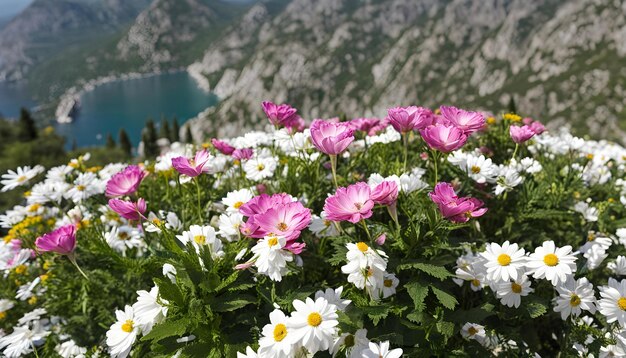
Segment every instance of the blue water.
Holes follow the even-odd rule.
[[[205,109],[217,103],[217,97],[198,88],[195,82],[187,72],[169,73],[129,80],[112,82],[98,86],[92,91],[85,93],[80,100],[81,104],[77,115],[71,124],[57,124],[57,132],[67,138],[66,143],[71,144],[75,139],[78,146],[104,145],[108,133],[112,134],[117,142],[119,129],[124,128],[131,140],[133,146],[137,146],[141,137],[141,131],[147,119],[152,117],[158,125],[162,117],[171,119],[176,116],[180,125]]]
[[[16,118],[19,116],[20,108],[24,107],[31,110],[36,104],[23,84],[10,83],[6,82],[0,82],[0,116],[6,118]]]

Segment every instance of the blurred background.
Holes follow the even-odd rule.
[[[512,111],[546,122],[553,128],[568,125],[578,134],[626,141],[626,0],[263,0],[0,0],[0,114],[9,119],[29,114],[27,122],[65,137],[65,147],[78,148],[122,142],[136,149],[146,126],[170,139],[205,141],[207,137],[235,135],[245,128],[264,126],[260,101],[289,102],[305,118],[384,116],[388,107],[411,104],[434,107],[449,104],[498,113]]]

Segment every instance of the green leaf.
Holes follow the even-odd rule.
[[[437,331],[443,335],[446,339],[446,340],[453,336],[455,332],[455,324],[451,322],[450,322],[441,321],[436,323]]]
[[[256,297],[249,295],[237,294],[233,293],[229,293],[224,295],[218,296],[212,304],[211,307],[214,312],[227,312],[236,310],[250,304],[256,303]]]
[[[362,309],[368,316],[373,322],[375,326],[379,323],[380,320],[386,318],[389,313],[389,306],[387,305],[380,305],[378,306],[368,306],[362,307]]]
[[[151,331],[140,340],[145,341],[151,341],[149,340],[158,341],[164,338],[176,336],[181,336],[185,334],[189,325],[189,320],[185,319],[178,320],[166,321],[162,323],[155,325]]]
[[[398,265],[397,270],[400,271],[412,268],[417,269],[429,275],[444,281],[446,278],[454,276],[443,266],[438,266],[426,263],[418,262],[409,262]]]
[[[424,286],[417,282],[412,282],[405,285],[405,286],[409,295],[412,299],[417,312],[422,312],[425,308],[424,300],[428,294],[428,286]]]
[[[430,286],[431,289],[441,304],[445,307],[451,310],[453,310],[458,303],[457,299],[453,296],[452,295],[433,286]]]
[[[531,302],[526,307],[528,311],[531,318],[536,318],[546,313],[548,308],[544,305],[538,302]]]

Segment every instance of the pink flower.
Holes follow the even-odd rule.
[[[310,130],[312,142],[317,149],[322,152],[329,155],[336,155],[342,152],[354,141],[353,130],[350,125],[344,122],[337,123],[321,120],[315,120],[311,125]]]
[[[213,138],[211,141],[214,147],[220,152],[225,155],[231,155],[235,149],[234,147],[223,141]]]
[[[406,133],[415,129],[422,129],[433,124],[434,118],[432,111],[426,108],[414,106],[407,107],[397,107],[389,109],[387,118],[389,122],[394,128],[397,131],[401,133]]]
[[[529,125],[530,129],[538,135],[541,134],[546,131],[546,129],[544,125],[540,122],[538,121],[534,121]]]
[[[290,203],[279,205],[268,210],[263,213],[254,216],[254,222],[259,228],[251,236],[257,238],[261,238],[270,234],[273,234],[285,237],[288,242],[297,239],[300,235],[301,231],[308,226],[311,220],[311,215],[310,210],[306,208],[299,202],[290,202]]]
[[[277,105],[273,103],[265,100],[262,104],[263,109],[267,117],[272,124],[276,126],[285,126],[291,122],[296,114],[297,110],[286,104]]]
[[[466,197],[458,197],[455,192],[451,184],[443,182],[439,182],[435,187],[433,192],[429,193],[431,200],[436,203],[442,215],[443,216],[453,222],[460,223],[466,222],[473,217],[479,217],[485,214],[488,209],[483,207],[484,203],[478,199]]]
[[[513,141],[518,144],[526,142],[536,134],[528,125],[520,126],[510,125],[510,135]]]
[[[144,218],[143,214],[146,210],[146,203],[143,198],[139,198],[137,202],[126,201],[118,199],[110,199],[108,203],[110,208],[121,216],[129,220],[138,220]]]
[[[485,125],[485,118],[481,113],[477,112],[466,111],[452,106],[441,106],[440,108],[442,116],[445,119],[461,130],[467,135],[468,135],[483,128]]]
[[[377,237],[375,241],[378,245],[383,246],[386,240],[386,233],[382,233],[378,238]]]
[[[288,194],[282,193],[272,195],[262,194],[253,198],[239,208],[240,213],[248,217],[247,221],[242,225],[240,227],[240,231],[243,235],[251,237],[258,237],[259,226],[255,221],[255,217],[264,213],[270,209],[293,202],[292,198]]]
[[[74,251],[76,247],[76,230],[75,226],[70,224],[61,227],[36,239],[35,244],[38,250],[44,252],[55,252],[62,255],[71,255]]]
[[[452,125],[448,125],[441,123],[429,126],[419,131],[421,135],[431,149],[434,149],[445,153],[449,153],[462,147],[465,143],[467,139],[467,135],[460,129]]]
[[[396,182],[392,181],[383,181],[374,188],[371,193],[371,198],[375,204],[385,205],[385,206],[394,204],[396,202],[398,195],[398,187]]]
[[[372,210],[374,202],[371,198],[371,189],[365,182],[360,182],[349,186],[338,188],[333,196],[328,197],[325,202],[324,209],[327,220],[336,221],[348,221],[352,223],[357,223],[372,216]]]
[[[177,157],[172,159],[172,166],[180,173],[192,177],[198,176],[203,173],[204,167],[207,163],[210,158],[209,153],[204,149],[197,152],[195,155],[194,159],[189,160],[185,157]]]
[[[376,118],[357,118],[348,122],[351,128],[357,131],[365,132],[369,136],[373,136],[387,127],[389,123],[387,119],[383,120]]]
[[[122,171],[114,175],[106,184],[106,196],[111,197],[123,196],[132,194],[136,192],[141,182],[145,175],[144,170],[135,165],[128,166]]]
[[[285,123],[285,127],[291,132],[302,132],[305,128],[305,121],[298,115],[294,115],[291,120]]]
[[[253,155],[253,153],[254,153],[252,148],[244,148],[242,149],[235,149],[232,153],[232,157],[238,160],[246,160],[250,159]]]

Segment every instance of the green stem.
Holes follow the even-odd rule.
[[[362,226],[363,226],[369,240],[371,243],[372,239],[370,233],[367,227],[367,223],[366,225],[365,220],[361,220]]]
[[[404,151],[403,164],[403,169],[402,173],[406,172],[407,161],[408,155],[408,133],[404,133],[403,131],[402,135]]]
[[[197,207],[199,218],[202,222],[202,213],[201,202],[200,197],[201,199],[201,194],[200,190],[199,181],[198,177],[194,177],[194,181],[196,186],[197,192]]]
[[[336,188],[338,188],[338,184],[336,174],[337,159],[337,155],[328,155],[330,156],[331,166],[332,175],[334,184]]]
[[[513,153],[513,155],[511,161],[514,159],[515,159],[517,151],[518,151],[519,145],[520,144],[516,143],[515,149]]]
[[[433,157],[434,173],[435,174],[433,187],[436,186],[436,185],[438,181],[438,155],[436,150],[433,150],[432,153]]]
[[[82,275],[86,280],[90,280],[89,279],[85,273],[82,270],[77,263],[73,254],[67,256],[69,260],[77,269]]]

